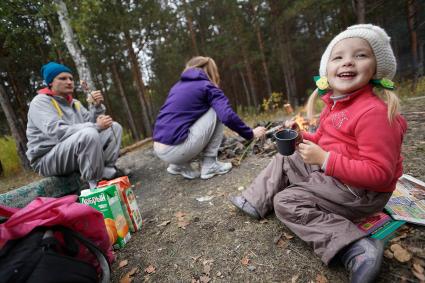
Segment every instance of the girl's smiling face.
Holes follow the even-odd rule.
[[[359,38],[347,38],[337,43],[332,50],[327,66],[327,76],[329,84],[335,95],[348,94],[353,92],[368,84],[373,77],[376,71],[376,60],[373,52],[369,44],[366,40]]]

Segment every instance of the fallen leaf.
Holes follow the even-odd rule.
[[[200,276],[200,282],[204,283],[208,283],[211,279],[210,280],[209,276],[205,275],[201,275],[203,276]]]
[[[199,256],[191,257],[195,263],[201,256],[200,254]]]
[[[213,196],[204,196],[202,197],[196,198],[197,201],[202,202],[210,201],[215,197]]]
[[[216,273],[216,276],[219,277],[223,274],[219,271],[219,272]]]
[[[264,224],[268,223],[268,220],[267,219],[263,219],[259,221],[260,224]]]
[[[425,275],[423,273],[419,273],[413,270],[412,272],[415,276],[416,277],[422,282],[425,281]]]
[[[384,251],[384,255],[385,257],[390,259],[394,258],[394,256],[392,252],[389,250],[387,249]]]
[[[328,279],[322,274],[317,274],[316,279],[316,283],[328,283]]]
[[[391,250],[393,251],[394,255],[395,258],[400,262],[405,263],[403,262],[407,262],[412,258],[412,254],[410,253],[399,245],[397,244],[395,244],[391,246]],[[393,247],[394,246],[396,247]]]
[[[179,220],[177,224],[179,228],[186,229],[186,225],[187,227],[190,223],[189,221],[183,220]]]
[[[247,267],[250,272],[251,270],[251,272],[256,270],[256,267],[252,265],[250,265]]]
[[[132,276],[137,273],[139,269],[137,268],[139,267],[135,267],[133,268],[121,278],[119,282],[122,283],[131,283],[133,279]]]
[[[199,280],[198,280],[194,278],[192,278],[191,283],[199,283]]]
[[[299,275],[294,275],[291,279],[291,283],[296,283],[299,277]]]
[[[242,265],[247,266],[249,264],[250,260],[247,256],[244,256],[241,260]]]
[[[163,226],[169,225],[168,224],[172,221],[168,220],[165,220],[167,221],[164,221],[157,225],[158,227]]]
[[[138,267],[134,267],[128,272],[129,276],[133,276],[134,274],[138,273],[139,269]]]
[[[284,231],[283,235],[286,239],[290,240],[290,239],[294,238],[294,236],[285,232]]]
[[[179,218],[183,218],[186,214],[187,213],[183,212],[180,211],[175,213],[175,217]]]
[[[128,264],[128,260],[122,260],[121,262],[120,260],[119,267],[120,268],[121,268],[127,265]]]
[[[130,275],[129,274],[128,272],[127,274],[126,274],[120,279],[119,283],[131,283],[132,281],[132,279]]]
[[[156,268],[152,265],[149,265],[144,271],[149,274],[154,273],[156,272]]]
[[[209,259],[205,260],[202,262],[204,266],[205,265],[211,264],[215,261],[213,259]]]
[[[406,238],[407,236],[406,232],[405,234],[404,232],[403,234],[390,240],[391,243],[399,242],[400,240]]]
[[[286,247],[288,243],[282,239],[279,239],[276,245],[278,246],[276,247],[282,248]]]
[[[424,268],[420,265],[416,263],[413,264],[413,269],[417,272],[421,274],[425,273],[424,272]]]
[[[210,274],[211,269],[211,265],[204,265],[204,269],[203,273],[209,276]]]

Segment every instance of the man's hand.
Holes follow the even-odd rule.
[[[100,90],[94,90],[96,91],[92,91],[87,99],[88,102],[96,106],[100,105],[104,100],[104,98]]]
[[[99,129],[103,130],[108,128],[112,126],[112,123],[113,121],[111,117],[107,115],[100,115],[97,117],[96,124]]]
[[[266,128],[261,126],[257,127],[253,129],[254,138],[259,138],[263,137],[266,133]]]
[[[314,143],[308,140],[304,139],[302,143],[299,144],[298,148],[299,152],[305,163],[313,165],[317,165],[322,166],[326,159],[327,154],[328,153],[321,148],[321,147]]]

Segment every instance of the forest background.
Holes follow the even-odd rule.
[[[43,64],[53,60],[70,66],[75,72],[77,90],[74,96],[85,102],[85,94],[79,83],[79,77],[88,80],[90,89],[100,89],[104,93],[107,113],[125,127],[124,146],[151,135],[155,118],[171,86],[177,81],[186,61],[193,56],[202,55],[214,58],[219,68],[222,88],[239,114],[252,115],[289,103],[294,107],[303,105],[314,86],[312,77],[318,73],[320,57],[330,40],[347,26],[358,23],[372,23],[381,26],[389,33],[398,63],[396,81],[399,86],[398,92],[402,97],[425,93],[424,65],[425,35],[425,0],[379,0],[375,1],[349,0],[173,0],[66,0],[44,1],[2,0],[0,7],[0,180],[30,167],[25,156],[26,146],[25,133],[29,103],[43,85],[39,70]],[[79,51],[76,55],[70,47],[69,40]],[[63,21],[72,31],[67,33]]]

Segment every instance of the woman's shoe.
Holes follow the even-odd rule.
[[[192,168],[193,167],[189,164],[175,165],[177,164],[170,164],[167,169],[167,172],[174,175],[182,175],[184,178],[189,179],[194,179],[199,177],[200,175],[199,171]]]
[[[215,161],[215,162],[207,166],[202,165],[201,174],[201,179],[209,179],[216,175],[220,175],[228,173],[232,168],[232,164],[230,162],[228,163],[221,162],[219,161]]]

